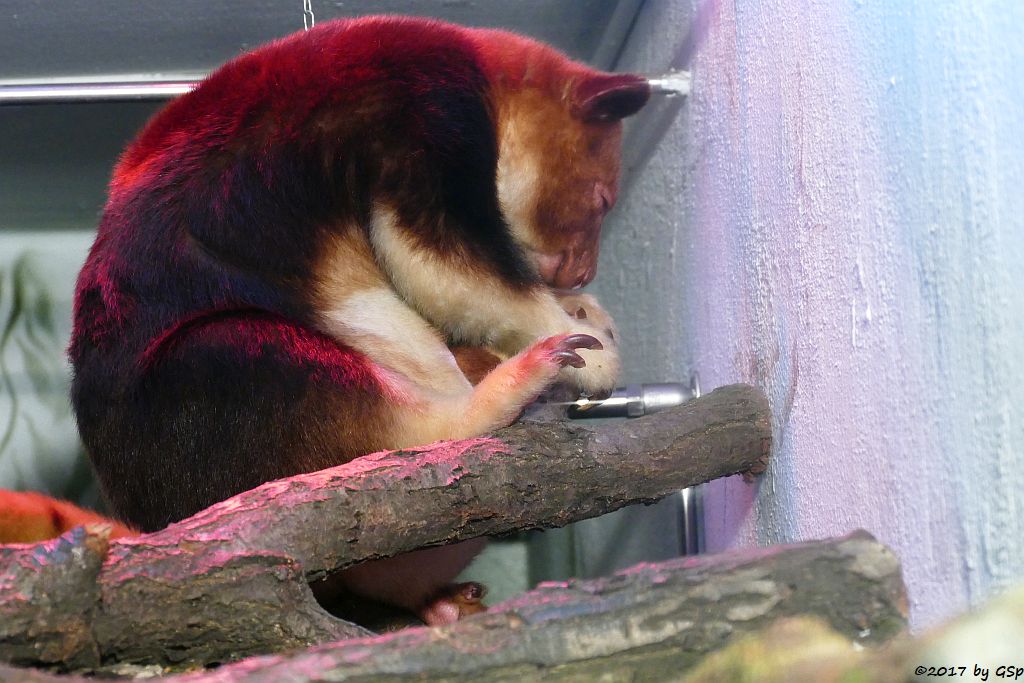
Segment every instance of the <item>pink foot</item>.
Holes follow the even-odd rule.
[[[447,586],[430,602],[419,613],[420,618],[429,626],[437,626],[451,624],[467,616],[485,611],[487,609],[482,600],[486,592],[486,587],[476,582],[467,582]]]

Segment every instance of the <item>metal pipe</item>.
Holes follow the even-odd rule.
[[[689,385],[682,383],[665,383],[633,384],[614,390],[608,398],[596,400],[585,398],[566,404],[568,416],[575,419],[618,417],[638,417],[684,403],[701,395],[699,377],[695,373],[691,378]],[[680,550],[682,555],[694,555],[703,553],[705,548],[702,487],[695,486],[681,490]]]
[[[697,485],[681,490],[681,512],[680,545],[682,555],[689,556],[703,554],[705,550],[705,542],[703,504],[703,485]]]
[[[0,84],[0,105],[17,105],[55,103],[76,103],[142,101],[158,101],[168,99],[193,90],[199,81],[190,79],[181,80],[125,81],[98,81]]]
[[[690,94],[692,85],[692,76],[690,72],[686,71],[671,71],[660,76],[647,78],[652,90],[652,94],[662,95],[669,97],[686,96]]]
[[[65,81],[39,82],[0,82],[0,106],[54,103],[79,103],[145,101],[158,101],[168,99],[189,92],[197,86],[203,77],[194,75],[181,75],[173,78],[132,80],[124,77],[109,77],[93,79],[72,79]],[[671,97],[688,95],[690,88],[690,74],[686,72],[670,72],[661,76],[648,78],[653,94]]]
[[[617,417],[638,417],[678,405],[700,396],[699,378],[694,374],[689,385],[682,383],[662,383],[632,384],[614,390],[607,398],[595,400],[584,398],[566,404],[569,417],[575,419]]]

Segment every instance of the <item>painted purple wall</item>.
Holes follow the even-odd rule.
[[[894,548],[902,559],[916,628],[929,625],[1024,577],[1024,181],[1024,3],[955,1],[882,3],[769,0],[761,2],[709,2],[696,11],[688,2],[648,2],[620,68],[656,71],[665,67],[688,36],[696,36],[693,96],[622,204],[607,240],[601,294],[619,317],[624,336],[644,339],[626,358],[627,377],[675,379],[697,369],[706,389],[739,380],[756,383],[768,392],[775,412],[776,456],[767,475],[754,487],[734,479],[708,486],[706,509],[709,550],[828,536],[864,527]]]

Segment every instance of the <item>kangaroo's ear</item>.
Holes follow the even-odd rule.
[[[577,117],[587,122],[614,122],[636,113],[646,104],[650,95],[650,86],[645,78],[632,74],[619,74],[599,73],[588,77],[576,86],[574,111]]]

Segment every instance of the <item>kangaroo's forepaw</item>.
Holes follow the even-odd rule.
[[[579,293],[566,293],[559,296],[559,303],[569,317],[578,321],[585,321],[584,324],[598,331],[610,341],[614,343],[616,339],[616,329],[615,324],[610,315],[601,307],[596,298],[591,295]]]
[[[595,337],[585,334],[573,334],[557,340],[549,356],[562,367],[570,366],[576,368],[583,368],[586,364],[585,360],[574,349],[580,349],[603,350],[603,344]]]
[[[615,323],[594,297],[587,294],[567,292],[557,294],[558,303],[571,320],[570,325],[574,336],[581,334],[598,339],[600,346],[581,347],[582,351],[577,354],[584,362],[562,365],[561,378],[564,384],[580,393],[594,397],[606,396],[610,393],[618,379],[620,364]]]
[[[429,626],[439,626],[453,623],[462,618],[485,611],[486,607],[482,601],[486,593],[486,587],[477,582],[466,582],[447,586],[430,602],[420,612],[421,619]]]

